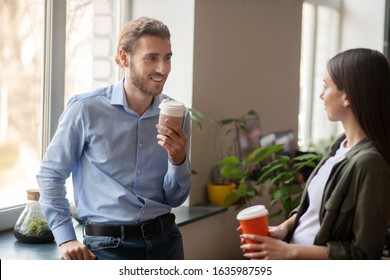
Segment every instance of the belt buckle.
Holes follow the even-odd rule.
[[[152,230],[150,230],[149,233],[146,227],[152,224],[152,222],[149,222],[141,224],[141,230],[142,236],[144,239],[147,238],[151,237],[153,233],[153,232],[153,227],[151,227]]]

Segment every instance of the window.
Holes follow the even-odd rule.
[[[302,36],[301,64],[300,99],[299,124],[299,146],[303,149],[309,149],[313,145],[319,146],[325,145],[340,132],[340,124],[329,122],[324,109],[322,101],[319,97],[323,84],[323,77],[327,60],[340,51],[339,42],[341,5],[340,1],[305,1],[303,5]]]
[[[96,87],[105,86],[108,84],[116,82],[118,77],[118,68],[114,61],[116,50],[119,21],[120,17],[116,17],[117,6],[119,1],[112,0],[108,1],[76,0],[67,0],[66,47],[65,89],[65,105],[72,95],[88,91]]]
[[[10,1],[0,0],[1,35],[0,51],[0,101],[0,208],[5,208],[26,202],[26,189],[36,187],[35,175],[40,163],[40,127],[42,122],[41,111],[42,70],[43,50],[43,24],[44,0],[25,1],[20,0]]]

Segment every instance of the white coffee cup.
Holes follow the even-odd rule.
[[[165,121],[167,118],[179,125],[181,127],[182,127],[184,118],[185,105],[183,103],[173,100],[167,99],[162,100],[162,101],[159,106],[160,110],[159,120],[159,124],[166,126],[168,126],[166,122]]]

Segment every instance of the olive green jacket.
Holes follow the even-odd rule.
[[[325,187],[320,212],[320,228],[314,239],[314,245],[327,245],[328,259],[380,259],[390,219],[390,168],[369,139],[364,139],[357,144],[348,151],[344,160],[334,166]],[[310,176],[303,193],[300,206],[292,212],[298,214],[294,224],[285,241],[290,241],[293,234],[303,213],[307,210],[309,203],[307,188],[312,178],[326,159],[335,154],[341,142],[345,139],[345,134],[338,138]]]

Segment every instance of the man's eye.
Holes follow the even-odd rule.
[[[167,57],[165,57],[165,61],[171,61],[171,56]]]
[[[150,56],[146,58],[146,60],[151,61],[155,61],[156,59],[156,57],[154,56]]]

